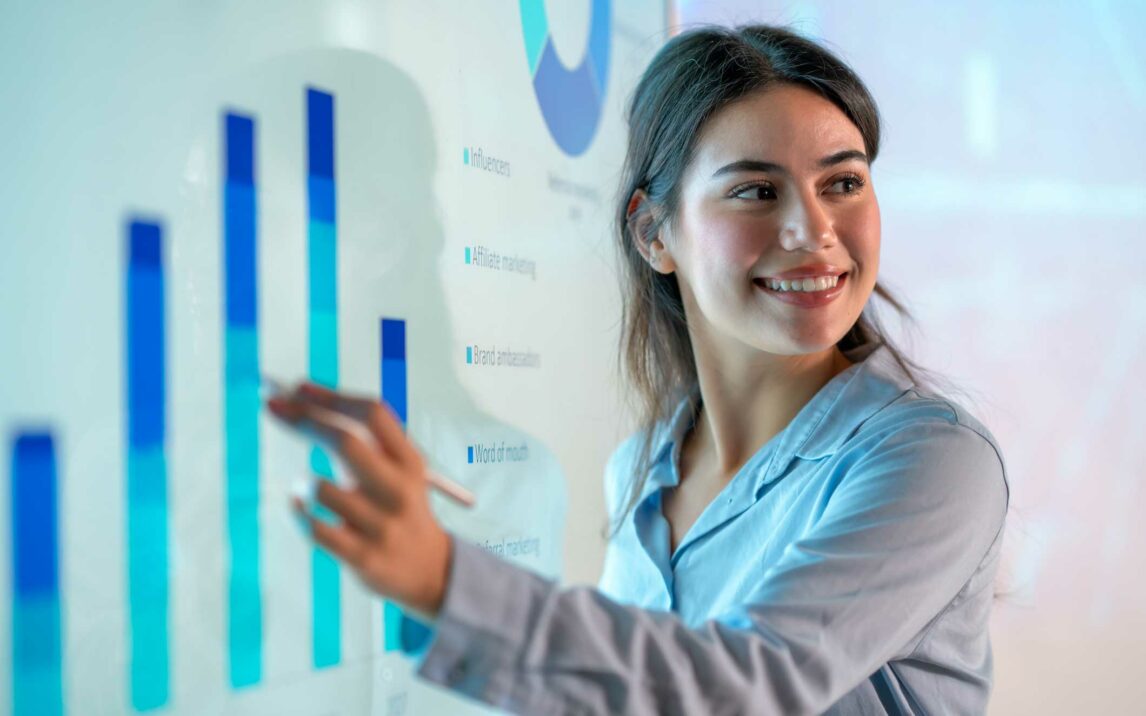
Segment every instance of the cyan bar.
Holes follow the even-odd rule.
[[[336,225],[329,222],[311,219],[308,224],[309,245],[308,254],[310,283],[309,288],[309,305],[312,312],[319,312],[333,316],[337,310],[337,270]],[[328,329],[333,330],[333,324]]]
[[[166,395],[165,298],[161,227],[157,223],[134,220],[128,223],[128,257],[126,298],[126,394],[128,430],[127,461],[127,541],[131,703],[138,712],[165,706],[169,697],[168,506],[167,502],[166,433]]]
[[[228,596],[228,672],[232,688],[248,687],[260,683],[262,672],[262,615],[258,510],[259,502],[259,453],[260,373],[258,343],[257,200],[255,164],[255,119],[234,112],[224,113],[223,239],[225,303],[224,316],[224,428],[226,517],[229,555]]]
[[[383,648],[385,652],[400,651],[402,642],[402,627],[403,613],[397,605],[388,601],[383,601]]]
[[[309,87],[306,93],[307,121],[307,191],[308,209],[309,377],[317,383],[333,388],[338,384],[337,265],[336,186],[335,172],[334,95]],[[312,661],[317,669],[339,664],[341,656],[340,581],[339,567],[335,559],[317,547],[312,553]],[[330,460],[320,447],[314,446],[311,453],[311,469],[322,479],[334,479]]]
[[[12,712],[14,716],[60,716],[63,712],[61,609],[59,581],[58,501],[57,470],[54,441],[50,432],[17,432],[12,445],[10,494],[12,565]]]

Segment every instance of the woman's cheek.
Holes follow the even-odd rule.
[[[733,220],[712,222],[706,232],[708,240],[704,254],[716,260],[729,271],[744,273],[751,270],[758,261],[763,249],[760,230]]]

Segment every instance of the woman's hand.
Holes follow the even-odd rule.
[[[305,382],[295,392],[270,398],[266,403],[273,415],[294,428],[317,433],[328,447],[337,452],[353,473],[358,485],[344,488],[329,480],[318,479],[317,500],[341,520],[335,525],[316,518],[298,498],[293,499],[294,508],[305,519],[316,542],[353,569],[364,584],[377,593],[433,618],[437,615],[446,590],[452,545],[448,534],[438,523],[430,510],[425,462],[388,406],[366,398],[352,397]],[[352,429],[347,417],[363,425],[369,432]]]

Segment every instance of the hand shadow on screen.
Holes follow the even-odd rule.
[[[463,262],[466,237],[452,237],[449,256],[434,184],[440,160],[431,113],[418,86],[403,70],[370,53],[347,50],[322,50],[288,55],[260,64],[232,92],[231,96],[257,95],[273,106],[293,103],[295,119],[285,131],[274,115],[260,116],[259,165],[264,186],[283,173],[305,190],[306,154],[305,92],[310,87],[334,95],[337,204],[337,277],[340,386],[380,397],[380,319],[405,320],[409,433],[436,470],[473,490],[478,506],[466,511],[433,492],[434,509],[445,525],[459,535],[549,576],[560,576],[567,501],[564,476],[553,452],[525,431],[486,412],[461,382],[458,371],[465,370],[466,337],[459,332],[441,276]],[[290,255],[306,257],[305,216],[305,193],[288,206],[260,203],[260,227],[270,226],[287,214],[295,224]],[[305,342],[306,303],[275,304],[263,290],[262,316],[287,309]],[[511,368],[489,368],[476,377],[506,391],[515,390],[522,373]],[[499,463],[470,462],[470,446],[504,446]],[[271,253],[286,237],[260,231],[260,248]],[[307,285],[295,261],[293,282],[277,275],[265,277],[272,284]],[[491,299],[482,309],[512,317],[516,308]],[[451,302],[458,307],[483,302],[483,295],[463,296],[454,291]],[[441,171],[463,171],[460,161],[442,163]],[[279,270],[270,255],[259,263],[268,272]],[[264,364],[275,361],[264,347]],[[508,336],[525,343],[526,336]]]

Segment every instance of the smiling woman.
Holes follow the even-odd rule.
[[[420,676],[485,702],[521,713],[888,714],[984,712],[992,681],[988,620],[1009,495],[1003,459],[992,433],[960,404],[923,386],[923,372],[892,346],[869,310],[872,293],[903,309],[879,284],[880,214],[870,170],[880,144],[876,104],[856,74],[823,47],[779,27],[752,27],[699,29],[680,35],[658,53],[637,87],[629,113],[630,142],[616,216],[625,296],[621,357],[642,411],[639,429],[615,451],[606,468],[605,493],[613,524],[599,589],[560,587],[444,532],[428,507],[426,464],[389,411],[376,403],[305,386],[270,402],[273,413],[290,424],[319,431],[342,454],[359,479],[353,488],[323,482],[317,499],[342,520],[335,525],[308,518],[316,540],[354,568],[366,585],[431,620],[434,633],[417,669]],[[368,426],[367,440],[328,418],[333,409]]]

